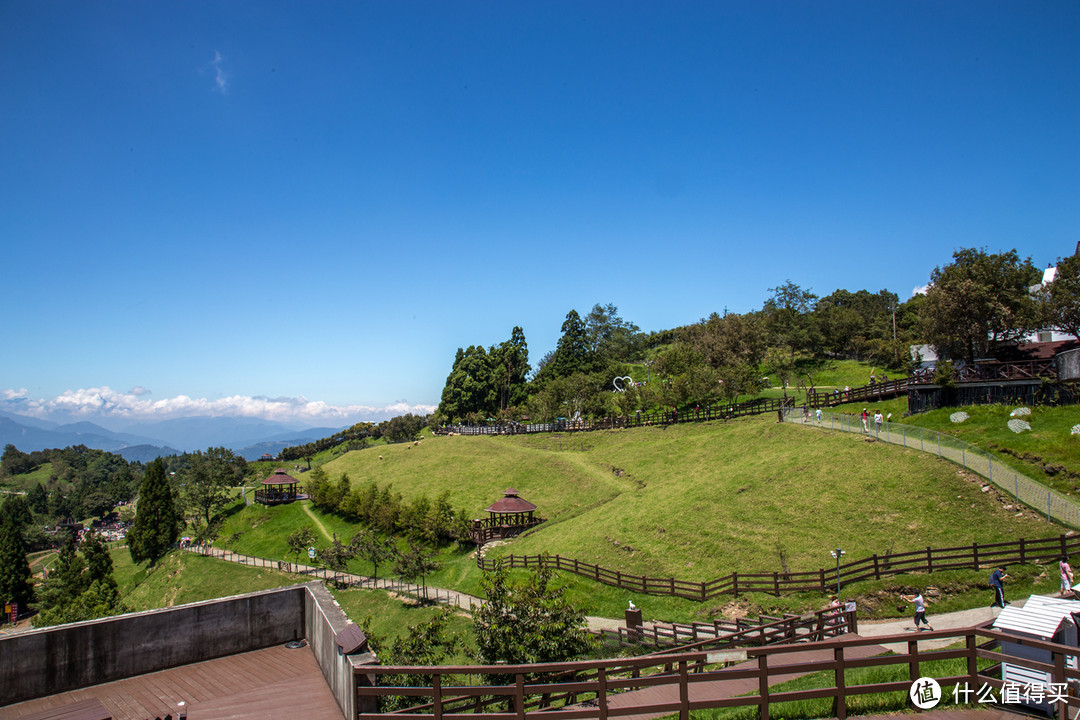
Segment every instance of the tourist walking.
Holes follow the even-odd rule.
[[[926,602],[921,593],[918,593],[914,596],[910,596],[900,595],[907,602],[914,603],[915,609],[914,618],[915,630],[921,631],[920,624],[925,624],[928,630],[932,631],[934,630],[925,616],[925,606]]]
[[[864,408],[861,414],[862,425],[864,433],[869,434],[869,416],[868,412],[866,408]]]
[[[875,427],[878,434],[880,434],[881,427],[884,420],[884,417],[879,409],[874,416]]]
[[[1007,603],[1004,598],[1003,580],[1009,577],[1006,571],[1005,566],[1001,566],[992,572],[989,580],[989,584],[993,591],[994,597],[991,607],[997,607],[1004,608]]]
[[[1073,571],[1068,561],[1067,556],[1062,555],[1059,561],[1059,569],[1061,585],[1061,597],[1072,597]]]

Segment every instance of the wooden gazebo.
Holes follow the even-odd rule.
[[[489,514],[488,519],[474,519],[471,531],[472,540],[480,546],[493,539],[501,539],[514,536],[545,521],[536,516],[537,506],[519,496],[519,492],[513,488],[507,488],[503,497],[485,509]]]
[[[279,467],[269,476],[261,482],[261,488],[255,490],[255,501],[265,505],[272,505],[288,503],[305,498],[298,490],[300,481],[288,474],[284,469]]]

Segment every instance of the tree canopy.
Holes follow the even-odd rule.
[[[923,335],[928,343],[934,347],[940,357],[965,360],[969,363],[989,355],[992,349],[1003,342],[1016,340],[1038,324],[1038,306],[1028,290],[1040,280],[1040,274],[1028,259],[1021,260],[1015,250],[997,254],[987,253],[985,249],[962,249],[953,253],[953,262],[932,272],[921,314]]]
[[[162,461],[159,457],[148,466],[140,488],[135,519],[132,527],[127,534],[127,540],[132,560],[136,563],[147,561],[154,563],[166,554],[170,548],[179,538],[183,525],[182,516],[177,507]]]

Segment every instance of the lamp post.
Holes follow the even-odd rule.
[[[837,599],[840,595],[840,558],[846,554],[841,548],[837,548],[833,550],[829,552],[836,560],[836,571],[837,593]]]

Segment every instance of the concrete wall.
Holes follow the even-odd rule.
[[[311,602],[309,588],[303,585],[164,609],[48,628],[0,638],[0,705],[7,704],[227,655],[259,649],[305,637],[309,628],[305,627],[306,603]]]
[[[320,582],[312,582],[307,585],[308,592],[305,598],[305,636],[329,686],[346,718],[356,717],[356,694],[352,666],[347,656],[343,655],[335,640],[336,635],[350,622],[333,597]]]

